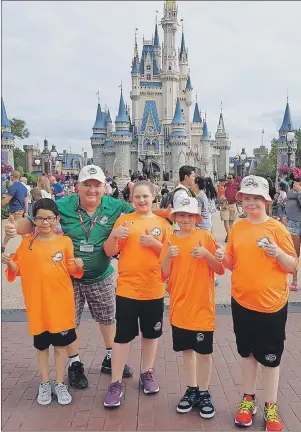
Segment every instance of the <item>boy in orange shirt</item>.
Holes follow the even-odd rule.
[[[164,306],[164,297],[165,287],[162,281],[159,258],[163,242],[170,234],[172,228],[168,222],[152,213],[152,205],[155,195],[154,185],[147,181],[139,181],[133,185],[133,203],[136,209],[135,213],[122,215],[116,222],[108,239],[104,244],[104,250],[108,256],[113,256],[119,253],[116,306],[116,319],[117,325],[116,334],[112,351],[112,380],[104,401],[104,407],[115,407],[120,406],[120,401],[123,394],[121,380],[124,367],[128,358],[131,344],[130,343],[139,333],[139,320],[142,337],[141,341],[142,349],[142,360],[140,380],[145,394],[158,393],[159,386],[155,379],[153,367],[157,348],[158,339],[162,334],[162,329]]]
[[[195,406],[199,406],[201,418],[212,418],[215,414],[214,406],[208,390],[212,366],[213,336],[215,328],[215,305],[214,276],[215,272],[220,275],[224,274],[223,264],[214,257],[218,251],[214,238],[210,232],[199,229],[195,226],[201,219],[198,210],[198,201],[194,198],[184,198],[176,203],[170,217],[172,221],[177,223],[180,229],[172,234],[164,244],[160,257],[162,274],[165,279],[169,278],[168,289],[170,296],[170,321],[172,326],[173,348],[176,352],[183,351],[184,363],[188,378],[188,388],[177,406],[177,411],[181,413],[187,413]]]
[[[266,424],[266,431],[283,431],[283,426],[278,414],[278,409],[276,404],[279,380],[279,366],[284,347],[289,292],[288,285],[288,273],[294,273],[298,266],[298,261],[291,237],[285,226],[266,215],[266,205],[272,202],[269,193],[269,186],[266,179],[252,175],[244,178],[241,184],[241,189],[235,197],[243,202],[243,208],[247,218],[238,222],[234,225],[230,234],[226,254],[223,261],[225,266],[232,271],[232,314],[238,352],[242,358],[242,367],[244,394],[242,401],[237,407],[235,419],[235,424],[243,427],[252,426],[252,416],[257,412],[257,403],[255,397],[257,369],[259,362],[262,366],[262,373],[265,398],[264,417]]]
[[[62,405],[68,404],[73,400],[64,382],[64,374],[67,357],[67,346],[76,341],[75,324],[75,312],[74,293],[70,276],[81,278],[83,274],[83,263],[81,258],[74,259],[72,240],[68,237],[55,234],[55,227],[59,220],[59,214],[57,206],[53,200],[46,198],[35,202],[33,209],[33,220],[39,232],[33,235],[24,237],[15,254],[3,253],[2,258],[2,263],[7,264],[6,275],[9,282],[13,282],[16,276],[20,276],[27,313],[30,333],[33,337],[34,346],[37,350],[37,357],[41,378],[37,400],[40,405],[48,405],[52,399],[52,391],[57,396],[58,402]],[[49,381],[49,345],[54,345],[54,350],[56,369],[56,383],[53,390]]]

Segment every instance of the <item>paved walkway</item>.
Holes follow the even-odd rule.
[[[4,323],[2,329],[2,431],[38,431],[42,430],[73,431],[87,430],[92,431],[113,430],[136,431],[187,431],[234,431],[233,418],[234,406],[239,400],[242,393],[240,363],[236,350],[232,328],[231,317],[226,315],[218,315],[214,347],[214,364],[210,388],[215,403],[217,414],[213,420],[202,420],[197,410],[184,415],[178,414],[175,407],[186,388],[186,383],[182,354],[176,355],[172,349],[170,326],[166,317],[163,337],[160,339],[158,353],[155,365],[156,373],[160,386],[160,392],[153,396],[143,394],[139,388],[138,382],[140,363],[140,343],[138,337],[133,344],[129,364],[134,368],[134,377],[124,381],[125,390],[121,408],[111,410],[104,409],[103,402],[110,376],[100,374],[100,365],[105,353],[97,326],[91,321],[84,321],[81,326],[80,355],[84,362],[90,385],[88,389],[82,391],[70,389],[74,399],[68,407],[59,406],[55,400],[48,407],[42,407],[37,404],[36,397],[39,379],[32,340],[27,334],[27,323]],[[281,369],[279,404],[281,415],[288,431],[301,432],[301,314],[296,313],[289,316],[287,331],[287,341]],[[261,406],[250,431],[263,431],[262,408],[264,401],[261,379],[259,375],[257,396]],[[54,363],[51,359],[51,379],[54,379]]]
[[[20,280],[18,277],[14,283],[8,283],[4,277],[2,277],[2,309],[25,309],[21,288]],[[220,284],[216,289],[216,305],[230,305],[230,282],[231,272],[226,271],[225,275],[219,278]],[[219,243],[224,244],[225,235],[225,231],[218,212],[213,214],[213,233]],[[11,240],[6,249],[10,252],[14,252],[20,243],[21,237],[19,236],[16,238]],[[290,302],[301,302],[300,292],[290,293]],[[301,288],[301,272],[299,272],[299,285]],[[117,261],[114,259],[113,264],[117,271]],[[2,233],[6,222],[6,221],[3,221],[2,228]],[[168,303],[169,299],[166,299],[166,303]],[[301,268],[301,261],[300,266]]]

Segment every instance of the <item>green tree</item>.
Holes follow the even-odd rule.
[[[35,175],[31,173],[27,173],[25,176],[27,177],[27,183],[33,187],[35,187],[37,183],[38,177]]]
[[[14,166],[18,169],[17,167],[21,167],[23,172],[24,172],[25,168],[25,152],[19,148],[15,148],[13,151],[14,161]]]
[[[276,172],[276,167],[272,157],[270,157],[270,154],[268,154],[263,157],[256,171],[256,175],[264,177],[270,176],[274,176]]]
[[[10,120],[11,127],[11,131],[14,136],[20,139],[24,139],[29,137],[30,135],[30,133],[27,127],[26,128],[26,123],[24,120],[13,118],[14,119]]]
[[[271,148],[268,154],[268,157],[272,167],[273,167],[273,172],[276,172],[277,166],[277,140],[274,138],[271,143]]]
[[[300,168],[301,168],[301,128],[300,128],[295,132],[295,136],[297,140],[297,144],[296,159],[296,166]]]
[[[269,176],[273,176],[276,174],[277,166],[277,140],[273,139],[271,143],[271,148],[268,154],[264,156],[260,162],[256,172],[257,175],[265,177]]]

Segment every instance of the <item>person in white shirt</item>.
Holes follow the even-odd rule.
[[[177,201],[181,201],[180,202],[186,198],[191,197],[196,195],[191,191],[191,189],[195,183],[195,175],[194,168],[190,166],[186,165],[183,165],[179,170],[179,182],[175,189],[174,190],[173,203],[173,207],[175,207]],[[176,231],[180,229],[176,223],[174,228]]]

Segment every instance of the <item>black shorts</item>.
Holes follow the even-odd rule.
[[[177,352],[188,350],[192,350],[200,354],[211,354],[213,351],[213,331],[203,331],[201,330],[197,331],[184,329],[172,326],[173,350]]]
[[[264,366],[271,367],[275,367],[279,366],[284,348],[285,334],[285,330],[287,318],[288,303],[280,310],[274,313],[264,313],[251,310],[245,308],[240,305],[232,298],[231,303],[234,331],[236,338],[237,349],[242,358],[247,358],[252,354],[257,361]]]
[[[37,350],[42,351],[48,349],[51,344],[55,347],[65,347],[69,345],[74,342],[77,338],[76,332],[74,328],[69,330],[63,331],[59,333],[51,333],[47,331],[40,334],[34,336],[33,341],[34,339],[34,346]]]
[[[133,340],[137,336],[139,335],[139,326],[138,321],[139,319],[141,333],[145,339],[157,339],[162,335],[162,331],[164,307],[164,298],[149,300],[138,300],[117,296],[116,297],[116,333],[114,341],[117,343],[127,343]]]

